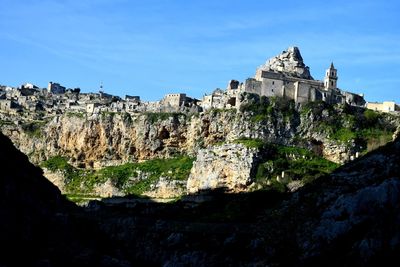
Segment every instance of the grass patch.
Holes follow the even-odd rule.
[[[356,131],[355,133],[352,129],[346,128],[339,128],[336,132],[335,130],[331,136],[331,138],[332,138],[338,141],[345,142],[347,142],[356,138],[357,136]]]
[[[314,153],[303,148],[275,145],[269,145],[269,152],[264,162],[260,163],[257,168],[255,174],[255,182],[265,185],[269,181],[270,186],[275,187],[278,191],[282,191],[282,186],[276,184],[276,177],[281,175],[284,170],[286,176],[290,177],[291,180],[301,180],[305,184],[310,182],[320,177],[330,173],[338,167],[339,165],[316,155]]]
[[[81,112],[67,112],[66,115],[68,118],[76,117],[77,118],[81,118],[81,119],[85,118],[85,114]]]
[[[254,139],[248,138],[242,137],[244,138],[240,138],[233,141],[233,143],[238,144],[242,144],[247,147],[250,148],[258,148],[256,149],[262,148],[265,144],[263,140],[259,139]]]
[[[64,171],[68,171],[72,170],[73,167],[69,164],[66,158],[61,156],[54,156],[43,162],[42,161],[41,167],[47,168],[48,169],[53,172],[55,172],[59,170]]]
[[[169,159],[158,159],[150,160],[140,163],[129,163],[117,166],[106,167],[95,171],[78,169],[69,164],[65,157],[55,156],[42,163],[41,166],[47,168],[53,172],[62,171],[65,177],[66,183],[66,189],[69,195],[82,195],[87,196],[93,194],[93,189],[95,185],[104,183],[109,179],[119,189],[123,191],[127,194],[135,194],[139,195],[150,189],[150,185],[158,180],[160,176],[167,177],[174,180],[186,180],[188,177],[193,164],[194,158],[186,156],[181,156]],[[130,179],[139,176],[139,173],[142,173],[143,180]]]

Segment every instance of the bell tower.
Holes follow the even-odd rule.
[[[337,79],[338,79],[337,75],[337,71],[334,66],[332,61],[329,69],[326,70],[326,72],[324,80],[324,86],[325,90],[329,90],[336,89],[337,87]]]

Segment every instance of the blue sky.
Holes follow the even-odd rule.
[[[0,0],[0,84],[16,86],[29,81],[44,88],[49,81],[58,82],[68,87],[79,87],[85,92],[98,90],[102,81],[106,92],[122,96],[126,94],[139,95],[146,100],[157,100],[167,93],[184,92],[191,96],[199,98],[219,87],[224,89],[230,79],[244,80],[254,75],[256,67],[262,64],[269,58],[294,45],[300,48],[303,58],[315,79],[322,79],[326,69],[332,60],[338,69],[338,86],[345,90],[365,94],[367,101],[393,100],[400,103],[398,90],[400,78],[400,2],[396,0],[378,1],[308,1],[204,0],[149,0],[145,1],[123,0]]]

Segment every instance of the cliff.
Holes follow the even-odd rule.
[[[87,116],[77,113],[69,113],[51,118],[47,120],[23,122],[17,125],[11,123],[1,124],[2,132],[11,138],[16,147],[28,155],[31,161],[37,164],[57,156],[65,157],[74,168],[83,168],[89,171],[88,175],[99,169],[109,166],[118,166],[122,164],[154,159],[167,159],[182,155],[196,158],[200,152],[195,169],[202,166],[201,158],[207,153],[204,149],[212,149],[215,144],[231,143],[241,138],[258,139],[266,143],[304,148],[331,161],[342,164],[389,141],[399,121],[398,117],[347,106],[334,106],[321,102],[314,102],[298,107],[291,101],[279,98],[267,98],[243,93],[241,109],[222,110],[214,109],[201,113],[140,113],[136,114],[122,113],[103,113]],[[153,180],[151,185],[146,185],[143,190],[130,190],[132,184],[140,180],[133,171],[131,177],[115,178],[106,191],[100,188],[93,191],[105,196],[112,194],[149,191],[149,186],[156,186],[157,181]],[[93,184],[102,187],[109,179],[97,179],[95,173],[89,189],[79,190],[86,193],[93,189]],[[64,188],[63,179],[58,176],[50,175],[53,180],[58,182],[59,188]],[[254,183],[254,177],[247,177],[249,184]],[[147,174],[142,172],[142,178],[149,177],[153,171]],[[159,173],[165,176],[173,177],[167,173]],[[67,182],[74,179],[70,176]],[[115,182],[121,185],[116,187]]]

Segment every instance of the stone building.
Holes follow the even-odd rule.
[[[58,83],[49,82],[48,85],[47,89],[49,93],[56,94],[64,94],[66,89],[66,87],[62,86]]]
[[[0,100],[0,110],[5,111],[10,111],[18,109],[19,105],[15,102],[13,100],[9,100],[4,99]]]
[[[178,94],[169,94],[165,95],[161,102],[162,102],[163,105],[168,105],[174,107],[178,107],[183,105],[186,100],[186,94],[180,93],[176,93]]]
[[[351,105],[364,106],[365,102],[363,95],[359,95],[342,90],[337,87],[337,70],[332,63],[325,73],[324,80],[314,80],[310,73],[309,67],[304,64],[303,59],[297,47],[290,47],[288,50],[270,59],[263,65],[257,68],[254,78],[249,78],[243,83],[233,80],[229,82],[226,92],[228,102],[225,103],[225,107],[236,107],[239,103],[237,98],[240,93],[247,92],[269,97],[276,96],[283,97],[294,100],[297,103],[305,103],[311,101],[324,101],[330,103],[347,103]],[[220,100],[222,96],[213,101],[214,97],[206,96],[203,100],[204,108],[221,106]]]
[[[86,106],[86,112],[90,114],[95,113],[99,112],[98,111],[97,108],[102,105],[99,103],[88,103]]]
[[[367,108],[372,110],[386,112],[400,111],[400,107],[393,101],[385,101],[381,103],[377,102],[368,102],[366,105]]]

